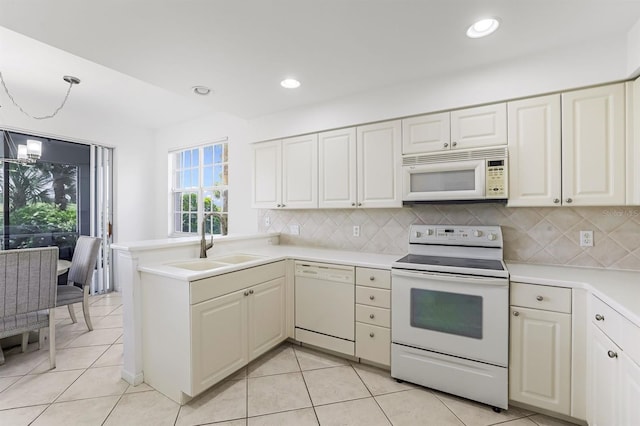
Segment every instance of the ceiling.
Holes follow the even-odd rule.
[[[149,125],[167,124],[167,119],[159,111],[181,119],[211,111],[230,113],[246,119],[351,95],[370,90],[467,70],[540,52],[616,36],[623,37],[640,18],[640,0],[233,0],[0,0],[0,26],[48,45],[50,56],[43,55],[59,69],[69,63],[69,70],[62,73],[76,75],[87,82],[102,83],[102,100],[108,104],[110,97],[122,97],[122,91],[133,91],[126,97],[138,113],[157,112],[161,120],[145,117]],[[6,31],[0,33],[5,38],[0,69],[18,80],[29,77],[22,70],[30,64],[44,59],[31,54],[27,61],[23,48],[15,48],[16,37]],[[473,40],[465,36],[466,28],[476,19],[496,15],[503,22],[498,32],[486,38]],[[279,82],[286,77],[297,77],[303,84],[298,90],[280,88]],[[193,85],[206,85],[215,92],[203,98],[190,93]]]

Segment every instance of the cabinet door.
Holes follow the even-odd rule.
[[[446,112],[444,113],[431,114],[405,119],[402,120],[402,154],[413,154],[445,150],[450,149],[450,114]]]
[[[318,137],[319,165],[319,208],[348,208],[356,206],[356,192],[357,188],[356,181],[356,128],[350,128],[321,133]]]
[[[253,208],[278,208],[282,201],[281,190],[282,186],[281,141],[272,141],[253,145]]]
[[[564,93],[562,95],[562,164],[563,176],[562,187],[564,204],[575,205],[620,205],[625,203],[625,95],[623,83]]]
[[[402,207],[401,151],[401,120],[392,121],[357,127],[357,160],[358,206],[371,208],[388,207]]]
[[[282,207],[287,208],[318,208],[318,156],[317,135],[314,134],[282,140]]]
[[[619,352],[620,374],[620,397],[619,401],[620,417],[620,425],[640,425],[640,366],[634,363],[624,352]]]
[[[451,113],[451,149],[463,149],[490,146],[507,145],[507,125],[506,104],[503,103],[484,106],[453,111]]]
[[[195,395],[221,380],[243,366],[248,363],[247,307],[247,300],[243,290],[196,304],[191,306],[191,343],[192,347],[191,360],[192,369],[191,384],[191,395]]]
[[[285,291],[285,278],[281,277],[255,286],[250,289],[248,314],[249,334],[249,360],[253,360],[286,339],[285,323],[286,306]]]
[[[547,206],[560,205],[561,195],[561,125],[560,94],[516,101],[508,103],[508,140],[509,162],[509,196],[508,205],[513,207],[526,206]]]
[[[618,382],[619,360],[616,355],[621,351],[610,339],[595,326],[591,324],[590,338],[590,373],[588,385],[589,398],[588,411],[588,421],[591,426],[601,426],[618,425],[618,402],[619,395]],[[634,404],[639,403],[635,400]]]
[[[571,343],[571,316],[568,314],[511,306],[510,334],[511,357],[509,369],[510,377],[509,383],[510,389],[509,396],[511,400],[518,401],[566,415],[570,415]]]

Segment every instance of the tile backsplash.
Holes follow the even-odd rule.
[[[509,208],[499,204],[467,204],[463,205],[420,205],[395,209],[260,210],[258,214],[258,229],[263,232],[279,232],[281,244],[313,246],[329,248],[401,255],[406,252],[409,224],[501,225],[504,239],[504,258],[509,261],[542,264],[553,264],[633,270],[640,270],[640,207],[569,207],[547,208]],[[592,230],[594,234],[594,247],[579,247],[579,230]],[[353,237],[354,225],[360,226],[360,237]],[[299,226],[299,234],[295,235],[295,227]]]

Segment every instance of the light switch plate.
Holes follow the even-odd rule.
[[[594,245],[593,236],[593,231],[580,231],[580,246],[583,247],[591,247]]]
[[[360,226],[358,225],[354,225],[353,228],[353,236],[355,237],[359,237],[360,235]]]
[[[265,226],[269,227],[271,223],[270,218],[269,216],[265,216],[264,218],[264,222]]]

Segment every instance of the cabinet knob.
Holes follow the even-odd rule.
[[[359,201],[358,206],[362,206],[362,203],[360,202]]]
[[[374,281],[375,279],[375,277],[374,276],[370,276],[369,279],[370,281]]]
[[[248,290],[247,292],[246,290],[243,294],[245,295],[243,296],[248,296],[249,294]]]
[[[456,147],[457,146],[457,142],[454,141],[452,144],[453,147]]]
[[[513,316],[517,316],[516,317],[520,315],[521,314],[517,311],[514,311],[513,314]]]
[[[560,203],[560,199],[556,198],[553,200],[553,203],[557,204]]]
[[[444,143],[444,148],[446,148],[450,145],[448,143]]]
[[[281,204],[277,204],[277,207],[280,208],[281,206]]]
[[[370,295],[369,298],[370,300],[374,300],[375,299],[374,295]]]
[[[352,204],[351,202],[351,206],[354,206],[355,208],[356,204],[354,201]]]
[[[595,317],[596,320],[599,321],[604,321],[604,316],[600,314],[596,314]]]
[[[573,199],[572,201],[572,198],[567,198],[566,201],[568,203],[572,203]]]
[[[610,358],[617,358],[618,356],[619,355],[615,352],[611,350],[610,349],[607,353],[607,354],[609,357]]]
[[[285,204],[283,204],[280,206],[284,208],[285,206]]]
[[[374,319],[375,317],[375,316],[373,313],[369,315],[370,320],[371,319]]]
[[[542,297],[544,296],[538,295],[536,298],[537,301],[543,301],[544,298]]]
[[[252,288],[250,291],[249,289],[249,294],[254,294],[254,290]]]
[[[372,339],[375,335],[373,332],[370,332],[369,335]]]

